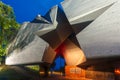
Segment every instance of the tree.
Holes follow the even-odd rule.
[[[12,8],[13,7],[9,7],[11,6],[4,4],[1,0],[0,3],[0,56],[4,56],[5,55],[5,51],[8,44],[13,40],[16,35],[17,32],[19,28],[19,24],[16,22],[14,12]]]

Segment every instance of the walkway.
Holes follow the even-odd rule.
[[[51,76],[45,77],[41,77],[40,80],[91,80],[93,79],[88,79],[80,77],[81,78],[72,78],[63,76],[59,73],[57,72],[53,72],[55,73]],[[43,74],[42,72],[41,74]]]

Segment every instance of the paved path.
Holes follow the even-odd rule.
[[[80,77],[82,78],[73,78],[62,76],[60,72],[54,72],[54,73],[51,77],[50,72],[48,77],[43,77],[43,73],[44,75],[43,71],[41,74],[40,72],[41,76],[38,76],[40,75],[35,73],[32,71],[26,69],[28,68],[16,66],[11,66],[8,68],[11,68],[17,72],[18,73],[20,73],[24,75],[25,76],[29,77],[31,78],[26,80],[91,80],[93,79],[88,79],[84,78]]]
[[[40,78],[39,73],[35,72],[34,71],[24,67],[18,66],[10,66],[9,68],[13,69],[14,70],[18,73],[19,73],[27,77],[32,78],[29,80],[40,80]]]
[[[50,75],[47,77],[41,77],[40,80],[91,80],[93,79],[88,79],[80,77],[81,78],[72,78],[63,76],[59,73],[58,72],[54,72],[54,73],[51,77]],[[41,74],[43,74],[42,72]]]

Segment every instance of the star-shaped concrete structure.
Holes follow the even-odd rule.
[[[58,6],[54,6],[45,16],[41,16],[39,15],[32,21],[28,23],[24,23],[21,27],[20,31],[19,32],[8,51],[10,53],[6,60],[6,64],[10,65],[25,64],[42,63],[46,62],[51,64],[55,58],[56,54],[61,53],[62,55],[65,59],[67,65],[84,65],[93,64],[104,59],[103,61],[112,60],[110,59],[118,58],[120,50],[119,49],[119,42],[120,44],[119,33],[120,33],[119,28],[120,21],[118,17],[120,17],[119,14],[119,9],[120,1],[118,0],[88,0],[65,0],[65,1],[61,3],[63,8],[63,10],[61,10]]]

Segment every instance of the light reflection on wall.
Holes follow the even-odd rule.
[[[64,47],[65,47],[63,51],[62,49],[63,55],[64,57],[67,65],[78,65],[86,61],[85,55],[84,54],[82,50],[76,45],[71,41],[68,39],[64,42]]]

